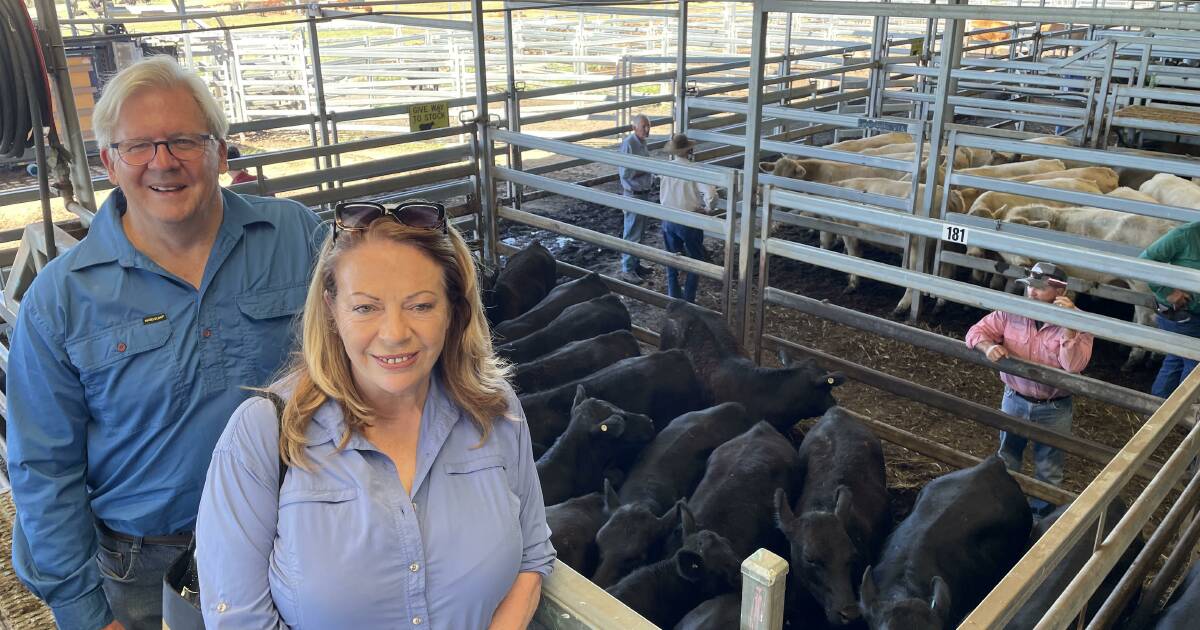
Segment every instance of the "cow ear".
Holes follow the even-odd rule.
[[[577,386],[574,400],[572,404],[572,409],[578,407],[583,401],[587,399],[587,393],[583,384],[577,385]]]
[[[680,500],[677,504],[679,512],[679,518],[682,528],[683,537],[686,538],[695,533],[698,529],[696,525],[695,518],[689,506],[684,500]]]
[[[775,507],[775,519],[777,527],[786,532],[786,528],[795,518],[794,514],[789,504],[786,491],[782,488],[777,488],[774,495]]]
[[[821,379],[827,387],[831,388],[842,385],[845,380],[845,376],[840,372],[830,372],[823,375]]]
[[[847,486],[843,485],[837,489],[836,501],[834,513],[843,526],[847,528],[851,515],[853,497],[852,492]]]
[[[860,600],[864,613],[870,608],[874,607],[875,602],[878,597],[878,593],[876,585],[873,579],[871,566],[867,566],[863,575],[860,587]]]
[[[1046,229],[1050,229],[1051,225],[1049,221],[1041,220],[1032,220],[1027,223],[1032,227]]]
[[[619,438],[623,433],[625,426],[624,418],[618,414],[614,414],[600,423],[592,427],[591,432],[594,435],[600,435],[615,439]]]
[[[932,580],[932,586],[933,596],[930,602],[930,607],[934,614],[945,623],[948,621],[950,611],[951,599],[949,588],[940,576],[935,576]]]
[[[657,521],[660,531],[665,532],[672,530],[680,523],[680,505],[684,502],[681,500],[674,505],[663,515],[659,517]]]
[[[610,480],[605,478],[603,483],[604,487],[604,498],[605,510],[610,513],[615,512],[621,505],[620,500]]]
[[[759,164],[760,171],[764,173],[771,173],[774,171],[776,163],[763,161],[760,161]]]
[[[680,549],[675,556],[676,567],[679,575],[689,582],[698,582],[702,580],[705,574],[703,557],[698,552]]]
[[[788,367],[792,366],[793,361],[789,353],[781,347],[778,351],[778,357],[780,362],[783,366]]]

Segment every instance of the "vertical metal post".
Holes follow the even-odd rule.
[[[736,310],[738,325],[732,327],[741,342],[748,333],[750,286],[753,271],[752,264],[752,237],[758,170],[758,155],[761,141],[760,132],[762,118],[763,74],[769,13],[763,8],[763,0],[754,0],[747,104],[748,108],[745,123],[745,148],[740,225],[740,234],[743,245],[739,253],[738,305]]]
[[[185,66],[191,69],[195,70],[194,64],[194,60],[191,42],[191,37],[188,31],[186,13],[186,0],[178,0],[177,6],[180,19],[180,28],[184,31],[183,36],[185,59]]]
[[[889,51],[887,36],[888,18],[883,16],[875,16],[873,23],[871,58],[872,65],[868,77],[868,100],[865,114],[869,117],[878,117],[883,115],[882,106],[882,98],[887,76],[887,70],[885,65]]]
[[[688,0],[679,0],[677,31],[676,71],[675,77],[676,100],[674,113],[675,117],[673,128],[676,133],[683,133],[687,127],[685,118],[686,114],[685,101],[687,97],[687,44]]]
[[[1101,147],[1101,141],[1105,140],[1106,131],[1103,124],[1104,116],[1109,104],[1109,94],[1114,63],[1116,55],[1116,40],[1109,39],[1109,44],[1106,48],[1106,56],[1105,70],[1100,84],[1099,97],[1095,100],[1096,104],[1092,128],[1091,148]]]
[[[762,215],[760,225],[760,242],[763,249],[758,260],[758,277],[757,286],[759,299],[755,307],[756,315],[754,324],[753,343],[753,358],[755,363],[761,365],[763,349],[763,337],[765,333],[765,313],[767,306],[765,297],[769,282],[769,256],[767,252],[767,247],[770,236],[770,228],[772,217],[771,197],[774,186],[767,185],[762,187]]]
[[[319,127],[322,146],[330,146],[330,136],[326,97],[324,87],[316,18],[320,16],[321,10],[318,5],[310,5],[307,23],[307,28],[314,81],[315,93],[318,119],[317,123]],[[322,160],[326,169],[332,168],[332,161],[327,154]]]
[[[489,125],[486,73],[486,54],[484,30],[483,0],[472,0],[471,7],[475,78],[475,88],[479,150],[479,175],[481,182],[481,210],[483,250],[482,255],[485,262],[494,266],[498,264],[498,238],[495,202],[495,184],[492,173],[493,165],[493,150]]]
[[[959,65],[964,26],[964,20],[946,20],[946,26],[943,32],[937,85],[935,90],[933,119],[930,124],[929,140],[930,144],[929,156],[926,165],[924,194],[917,208],[921,217],[930,217],[935,195],[939,157],[943,154],[942,145],[947,117],[953,121],[953,105],[948,101],[956,91],[956,82],[952,73]],[[918,238],[911,249],[907,268],[924,273],[928,268],[927,253],[930,247],[929,238]],[[920,315],[920,294],[916,293],[912,302],[910,317],[914,319]],[[947,156],[947,162],[952,166],[954,156]],[[956,0],[955,4],[965,4],[964,0]]]
[[[75,11],[75,0],[66,0],[65,4],[68,20],[73,22],[76,18]],[[70,27],[72,37],[78,37],[79,33],[76,24],[72,23]]]
[[[521,129],[521,123],[520,96],[517,88],[515,76],[515,51],[516,43],[514,37],[513,12],[506,0],[505,5],[504,20],[505,30],[506,80],[508,96],[507,103],[507,123],[509,130],[520,133]],[[509,144],[508,149],[508,165],[515,170],[522,170],[521,147]],[[508,196],[512,199],[512,203],[515,208],[520,209],[522,205],[522,189],[519,184],[508,182]]]
[[[783,619],[786,579],[789,569],[788,563],[781,557],[765,549],[758,549],[741,564],[742,583],[740,626],[741,630],[772,630],[782,627]]]
[[[44,45],[48,52],[48,71],[52,77],[51,84],[60,108],[64,130],[71,156],[71,179],[76,200],[93,213],[98,210],[87,160],[87,154],[66,61],[64,46],[54,0],[36,0],[36,9]],[[85,225],[90,222],[88,218],[80,217]]]

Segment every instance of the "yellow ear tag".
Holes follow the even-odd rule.
[[[832,386],[833,385],[835,384],[835,379],[832,377],[831,377],[827,379],[827,383]]]
[[[608,426],[606,425],[602,425],[601,424],[600,429],[603,432],[607,432],[608,430]]]

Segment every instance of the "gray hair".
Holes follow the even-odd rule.
[[[647,125],[650,123],[649,118],[645,114],[639,113],[633,116],[631,120],[631,125],[636,125],[641,121],[645,121]]]
[[[138,91],[149,88],[170,89],[183,88],[191,92],[205,119],[208,131],[218,140],[224,140],[228,132],[229,122],[222,108],[216,101],[199,75],[180,66],[174,58],[157,54],[136,63],[117,73],[105,86],[102,94],[93,111],[93,128],[98,146],[103,149],[109,146],[118,123],[121,109],[125,101]]]

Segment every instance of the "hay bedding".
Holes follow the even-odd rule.
[[[1200,124],[1200,109],[1157,106],[1131,106],[1114,111],[1114,118],[1130,118],[1175,123],[1196,125]]]

